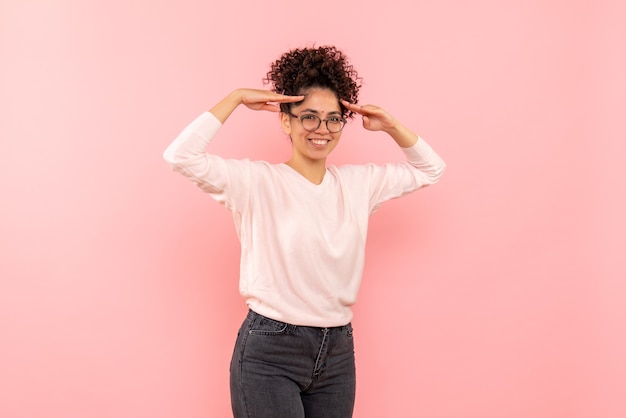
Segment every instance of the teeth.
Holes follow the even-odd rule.
[[[330,141],[328,140],[323,140],[313,139],[310,141],[317,145],[324,145],[328,143]]]

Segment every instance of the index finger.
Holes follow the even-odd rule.
[[[277,93],[268,101],[272,102],[283,103],[298,102],[304,100],[305,96],[301,95],[296,96],[286,95],[285,95]]]
[[[361,109],[362,107],[362,106],[355,104],[353,104],[343,99],[341,99],[341,103],[349,110],[353,111],[357,111]]]
[[[347,101],[342,99],[341,101],[344,106],[349,110],[357,113],[363,115],[372,113],[370,110],[366,109],[364,105],[353,104]]]

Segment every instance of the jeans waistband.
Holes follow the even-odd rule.
[[[347,327],[351,327],[351,323],[342,326],[326,327],[322,327],[306,326],[296,325],[285,322],[271,318],[265,316],[257,313],[250,308],[246,318],[252,322],[255,318],[262,318],[266,320],[272,321],[278,324],[284,325],[288,327],[293,329],[298,328],[303,328],[324,330],[343,329]]]

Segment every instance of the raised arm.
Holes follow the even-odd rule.
[[[218,199],[227,200],[221,193],[227,188],[227,182],[230,177],[226,174],[228,170],[237,170],[238,166],[234,163],[228,166],[220,157],[206,153],[207,147],[226,120],[239,105],[243,104],[252,110],[281,111],[277,103],[286,102],[296,102],[302,100],[303,96],[284,96],[270,91],[247,89],[237,89],[231,93],[214,106],[209,112],[204,112],[186,127],[165,150],[163,156],[173,169],[183,174],[204,190],[213,194]],[[228,197],[230,206],[239,198],[232,192]]]
[[[242,104],[253,110],[262,110],[274,112],[280,112],[279,103],[297,102],[303,100],[305,96],[289,96],[276,93],[267,90],[245,89],[237,89],[232,92],[210,109],[210,112],[223,124],[226,120],[238,106]]]
[[[375,131],[383,131],[390,135],[399,146],[403,148],[409,148],[416,144],[419,138],[417,134],[414,133],[383,109],[377,106],[371,105],[364,105],[352,104],[342,99],[342,104],[349,110],[362,115],[363,127],[368,130]]]
[[[164,152],[164,158],[176,169],[189,169],[188,165],[201,159],[207,160],[205,153],[207,146],[221,126],[237,107],[242,104],[253,110],[263,110],[275,112],[279,112],[281,107],[276,103],[287,102],[294,102],[302,100],[304,96],[287,96],[264,90],[244,89],[236,89],[211,108],[209,113],[205,112],[184,129]]]
[[[444,161],[426,142],[387,112],[381,108],[373,105],[364,105],[352,104],[342,99],[342,104],[349,110],[361,115],[363,120],[363,125],[365,129],[373,131],[383,131],[392,137],[397,144],[401,147],[407,158],[407,162],[418,171],[412,174],[415,179],[414,185],[418,185],[417,188],[438,182],[445,170],[446,165]]]

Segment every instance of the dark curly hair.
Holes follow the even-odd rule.
[[[271,68],[264,80],[266,84],[272,84],[275,92],[288,95],[299,95],[311,88],[327,88],[334,92],[338,98],[353,103],[357,102],[361,79],[345,54],[333,46],[321,46],[310,48],[294,49],[285,53],[277,60],[272,63]],[[282,112],[289,112],[291,107],[296,104],[290,103],[284,103],[280,105]],[[339,103],[343,115],[352,118],[353,112],[347,111],[341,103]]]

